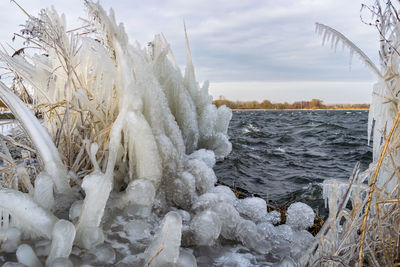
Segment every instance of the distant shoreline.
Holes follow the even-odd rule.
[[[334,110],[343,111],[367,111],[370,109],[368,108],[328,108],[324,109],[233,109],[231,110],[240,111],[279,111],[283,110],[284,111],[325,111],[323,110],[330,111],[336,111]]]
[[[286,102],[282,103],[273,103],[268,100],[263,100],[262,102],[254,101],[232,101],[224,99],[220,99],[218,100],[214,100],[212,103],[218,107],[225,105],[230,108],[236,110],[368,110],[371,105],[366,103],[358,104],[329,104],[325,105],[322,100],[318,99],[313,99],[310,101],[298,101],[291,103]]]

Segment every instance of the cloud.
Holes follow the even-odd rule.
[[[340,0],[292,0],[280,1],[268,0],[264,1],[254,0],[242,1],[220,0],[204,0],[200,1],[168,0],[163,1],[153,0],[122,0],[118,1],[102,0],[101,2],[106,9],[113,7],[115,11],[117,20],[123,22],[130,38],[144,44],[152,40],[154,34],[162,32],[170,43],[179,64],[184,69],[186,54],[182,20],[185,20],[188,30],[193,58],[199,80],[208,79],[212,82],[247,81],[348,81],[358,82],[371,81],[375,78],[355,58],[351,73],[348,66],[349,54],[340,50],[335,53],[328,47],[321,47],[321,38],[314,33],[314,25],[316,21],[332,26],[342,32],[357,44],[373,59],[377,60],[377,36],[373,28],[360,23],[359,14],[361,0],[356,1]],[[31,13],[36,14],[40,8],[53,5],[61,12],[65,12],[68,18],[76,18],[85,14],[82,1],[77,0],[61,1],[39,0],[19,0],[20,4]],[[0,4],[1,15],[0,20],[2,27],[0,34],[0,42],[3,43],[11,38],[10,31],[18,31],[18,27],[26,18],[13,4],[3,0]]]

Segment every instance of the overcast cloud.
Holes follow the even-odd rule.
[[[314,23],[319,22],[330,26],[340,31],[360,47],[375,61],[377,57],[377,36],[374,29],[361,23],[359,16],[361,0],[289,0],[285,1],[265,0],[234,1],[230,0],[214,0],[190,1],[176,0],[156,1],[122,0],[118,1],[105,0],[100,1],[106,9],[114,7],[117,20],[123,22],[131,40],[137,39],[142,45],[153,39],[154,34],[162,32],[170,42],[179,65],[183,68],[185,63],[185,46],[183,28],[183,21],[185,20],[190,40],[193,59],[199,81],[210,80],[213,96],[224,95],[229,99],[241,99],[250,95],[257,100],[268,98],[274,100],[277,96],[288,101],[315,98],[323,99],[326,103],[341,102],[368,102],[374,76],[354,58],[351,73],[349,69],[349,53],[340,49],[335,53],[328,47],[321,47],[321,38],[315,34]],[[54,5],[59,12],[65,13],[72,23],[71,27],[76,26],[76,18],[85,15],[83,1],[78,0],[60,1],[38,0],[21,0],[17,1],[30,13],[35,14],[42,8]],[[3,0],[0,4],[1,16],[0,43],[11,42],[12,32],[18,31],[18,25],[24,22],[26,16],[12,3]],[[339,92],[350,91],[338,98]]]

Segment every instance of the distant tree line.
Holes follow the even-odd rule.
[[[323,104],[323,101],[319,99],[313,99],[310,101],[297,101],[293,103],[283,102],[285,103],[273,103],[268,100],[263,100],[262,102],[254,101],[233,101],[227,100],[220,96],[220,99],[212,101],[214,102],[212,103],[218,107],[224,105],[232,109],[272,109],[270,110],[277,109],[368,109],[370,104],[347,104],[327,105]]]

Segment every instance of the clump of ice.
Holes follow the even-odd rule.
[[[270,238],[274,238],[276,235],[276,231],[274,225],[269,222],[262,222],[257,225],[257,226],[259,230],[265,238],[269,239]]]
[[[16,252],[16,255],[19,263],[21,263],[27,266],[34,267],[41,267],[43,266],[33,250],[30,246],[26,244],[23,244],[19,246]]]
[[[53,189],[54,188],[54,184],[50,176],[43,172],[36,177],[35,181],[34,194],[34,198],[37,203],[44,208],[48,210],[54,209],[55,203]]]
[[[213,245],[219,236],[221,231],[222,224],[218,216],[215,212],[209,210],[205,210],[195,215],[191,222],[190,227],[194,233],[194,237],[195,239],[196,245],[204,246],[208,246]]]
[[[216,162],[215,155],[213,151],[212,150],[200,149],[195,151],[187,157],[190,159],[196,159],[201,160],[206,163],[206,164],[209,168],[213,168]]]
[[[84,248],[89,249],[94,246],[103,242],[104,238],[102,231],[99,227],[109,193],[110,193],[112,184],[109,177],[98,171],[96,171],[85,177],[82,183],[82,188],[85,190],[86,196],[83,203],[82,211],[76,226],[76,236],[75,243]]]
[[[220,202],[213,206],[212,209],[218,216],[222,224],[221,230],[221,234],[224,238],[232,240],[236,239],[236,227],[239,222],[240,222],[241,218],[239,214],[232,204],[224,202]]]
[[[247,220],[242,219],[237,225],[235,234],[238,240],[240,240],[242,244],[251,249],[261,254],[267,254],[271,249],[271,244],[265,238],[258,229],[256,225],[253,221]]]
[[[292,228],[288,225],[284,224],[285,225],[280,225],[275,228],[275,233],[278,238],[278,239],[282,240],[286,240],[287,241],[292,242],[295,237],[295,234]]]
[[[28,195],[18,191],[9,189],[1,188],[0,191],[0,206],[2,209],[7,211],[12,220],[16,220],[19,229],[28,236],[41,237],[51,238],[52,229],[57,220],[57,218],[51,213],[41,207]]]
[[[144,179],[138,179],[129,183],[126,189],[124,194],[122,194],[118,201],[117,206],[118,208],[126,207],[128,211],[132,214],[143,217],[147,217],[151,213],[151,209],[155,198],[155,189],[153,184],[150,180]]]
[[[300,230],[302,231],[296,231],[294,234],[293,245],[291,249],[291,254],[294,258],[298,259],[301,257],[305,250],[311,246],[314,240],[314,236],[309,232],[305,230]]]
[[[51,266],[56,259],[61,258],[68,258],[71,252],[73,244],[75,237],[75,226],[71,222],[64,220],[59,220],[55,225],[53,230],[52,237],[52,242],[48,258],[47,257],[46,264]]]
[[[210,190],[210,191],[208,192],[217,194],[221,200],[221,201],[226,202],[233,204],[237,199],[235,195],[231,189],[229,187],[221,185],[218,185]]]
[[[254,221],[259,221],[267,215],[267,208],[266,201],[260,198],[256,197],[249,197],[247,198],[238,200],[237,205],[236,203],[236,208],[240,214]]]
[[[293,228],[301,230],[310,228],[314,223],[315,214],[311,207],[310,207],[306,204],[300,202],[296,202],[296,203],[291,204],[287,210],[287,224],[293,227]]]
[[[179,255],[179,250],[181,243],[181,235],[182,219],[178,212],[168,212],[161,223],[159,229],[154,238],[154,239],[145,252],[145,264],[148,266],[157,266],[174,265],[178,261]]]

